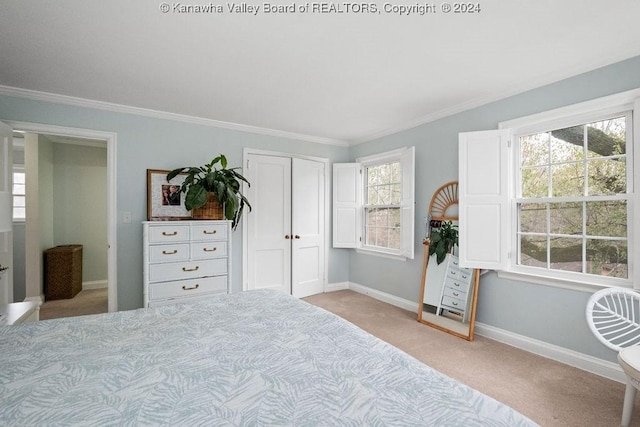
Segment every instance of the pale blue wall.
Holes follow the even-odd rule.
[[[342,162],[348,160],[348,148],[243,132],[173,121],[24,99],[0,95],[0,119],[90,129],[117,133],[117,209],[119,213],[117,229],[118,304],[120,310],[142,307],[142,221],[146,220],[146,169],[171,169],[182,166],[200,165],[222,152],[226,155],[231,166],[241,166],[243,147],[308,155],[327,158],[332,162],[338,161]],[[329,250],[329,283],[348,281],[348,258],[342,257],[339,251]],[[242,265],[242,227],[239,226],[233,237],[233,266],[233,291],[241,291]],[[123,224],[121,214],[124,210],[132,213],[132,224]]]
[[[83,248],[82,257],[83,282],[107,281],[108,272],[107,259],[108,255],[107,220],[107,152],[105,147],[95,147],[61,143],[53,143],[54,163],[53,186],[54,208],[53,222],[54,245],[81,244]]]
[[[418,256],[413,261],[401,262],[350,252],[350,280],[412,301],[418,301],[420,282],[423,229],[421,225],[434,191],[445,182],[458,179],[458,132],[497,129],[499,122],[631,89],[640,88],[640,56],[625,61],[496,102],[351,148],[351,159],[403,146],[415,145],[416,152],[416,249]],[[589,331],[585,321],[584,308],[589,294],[539,285],[500,279],[492,272],[481,279],[478,302],[477,321],[492,326],[597,357],[615,360],[614,354],[598,343]]]

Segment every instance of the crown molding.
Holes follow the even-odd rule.
[[[408,130],[457,114],[495,102],[538,88],[635,57],[638,53],[629,51],[603,57],[596,63],[592,63],[588,68],[577,66],[559,72],[547,74],[488,96],[481,97],[430,113],[413,120],[360,137],[346,140],[342,140],[235,123],[216,120],[106,102],[14,87],[0,85],[0,95],[3,95],[41,101],[142,116],[239,131],[328,145],[345,147],[354,146]]]
[[[101,110],[119,113],[129,114],[193,124],[226,129],[297,140],[328,145],[345,146],[349,145],[346,141],[273,129],[216,120],[167,112],[100,101],[14,87],[0,85],[0,95],[22,98],[32,100]]]

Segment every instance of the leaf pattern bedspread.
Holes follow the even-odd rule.
[[[331,313],[279,292],[256,290],[193,303],[0,327],[0,425],[23,425],[142,426],[146,425],[279,426],[343,426],[531,426],[535,424],[512,409],[434,370],[408,355]]]

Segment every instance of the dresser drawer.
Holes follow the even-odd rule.
[[[473,271],[473,269],[469,268],[463,268],[459,266],[459,258],[457,257],[451,257],[450,261],[450,265],[453,267],[454,267],[464,273],[471,274]]]
[[[227,226],[220,224],[195,224],[191,226],[191,241],[227,240]]]
[[[444,284],[444,289],[450,288],[451,289],[457,290],[461,292],[467,293],[469,289],[470,284],[468,282],[464,282],[455,278],[447,277]]]
[[[155,226],[149,227],[148,235],[149,243],[164,243],[180,241],[189,241],[189,225],[164,225],[162,226]]]
[[[191,243],[190,247],[191,249],[191,259],[207,259],[218,258],[227,256],[227,243],[223,241],[213,241],[207,242]]]
[[[466,306],[465,301],[454,298],[447,296],[443,296],[442,301],[442,307],[463,313],[466,309]]]
[[[452,267],[449,267],[448,271],[447,272],[447,276],[461,282],[465,282],[469,283],[471,281],[472,273],[466,271],[466,269],[460,269]]]
[[[224,276],[202,278],[149,284],[149,297],[150,301],[155,300],[187,297],[209,293],[227,292],[227,277]]]
[[[182,244],[175,244],[159,245],[149,246],[149,263],[184,261],[189,259],[189,244],[186,243]]]
[[[227,274],[227,258],[218,259],[194,261],[177,262],[160,264],[154,264],[149,266],[149,281],[154,282],[176,280],[218,275]]]
[[[467,296],[467,292],[461,291],[461,290],[449,287],[445,287],[443,291],[444,296],[445,296],[466,301]]]

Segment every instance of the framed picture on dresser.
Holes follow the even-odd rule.
[[[192,213],[186,209],[184,201],[185,194],[180,192],[180,188],[186,178],[186,174],[180,174],[174,178],[170,182],[166,179],[169,171],[165,170],[147,169],[147,220],[152,221],[175,220],[184,220],[191,219]]]

